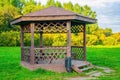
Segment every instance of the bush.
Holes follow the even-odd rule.
[[[101,34],[98,36],[94,34],[95,35],[91,34],[87,34],[87,41],[86,41],[88,46],[93,45],[116,45],[120,44],[120,33],[116,33],[112,35],[107,37],[103,34]],[[59,34],[55,33],[53,34],[43,34],[43,45],[46,46],[66,46],[67,44],[67,35],[66,33],[64,34],[65,33],[61,34],[61,33]],[[20,32],[14,31],[7,31],[5,32],[1,32],[0,35],[0,46],[20,46]],[[71,45],[74,46],[82,46],[83,44],[83,33],[78,33],[76,34],[72,33],[71,36]],[[30,46],[31,44],[31,34],[29,33],[25,33],[24,36],[24,45],[26,46]],[[35,33],[34,36],[34,42],[35,46],[40,46],[40,35],[39,33]]]
[[[9,31],[5,32],[2,32],[0,35],[0,46],[19,46],[20,44],[20,36],[19,38],[20,33],[15,31],[14,32],[12,31],[7,32]]]
[[[115,45],[115,39],[112,37],[106,37],[105,41],[103,42],[105,46],[106,45]]]

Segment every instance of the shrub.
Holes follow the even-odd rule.
[[[120,44],[120,33],[116,33],[112,34],[113,35],[107,37],[103,34],[101,34],[98,36],[94,34],[95,35],[91,34],[87,34],[86,39],[87,37],[86,41],[88,46],[91,45],[116,45]],[[66,46],[67,44],[67,35],[66,33],[62,33],[58,34],[57,33],[51,34],[47,33],[49,34],[43,34],[43,45],[46,46]],[[0,35],[0,46],[20,46],[20,32],[14,31],[7,31],[5,32],[1,32]],[[82,46],[83,44],[83,33],[78,33],[76,34],[72,33],[71,36],[71,45],[74,46]],[[24,36],[24,45],[26,46],[30,46],[31,44],[31,34],[29,33],[25,33]],[[35,33],[34,36],[34,42],[35,46],[40,46],[40,35],[39,33]]]
[[[20,39],[19,34],[21,33],[14,31],[15,32],[11,31],[7,32],[9,31],[5,32],[2,32],[0,35],[0,46],[19,46],[20,44]]]

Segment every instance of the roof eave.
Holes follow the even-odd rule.
[[[10,23],[11,25],[15,25],[19,24],[22,20],[22,17],[18,17],[20,18],[17,18],[11,21]]]
[[[29,21],[27,22],[31,21],[29,22],[36,21],[48,21],[61,20],[76,20],[85,22],[86,24],[90,24],[98,22],[97,21],[97,19],[95,19],[83,16],[79,15],[64,15],[60,16],[23,16],[12,21],[11,22],[12,25],[18,25],[22,22]]]
[[[92,24],[97,22],[97,19],[95,19],[88,17],[80,15],[76,15],[76,18],[77,20],[86,22],[86,24]]]

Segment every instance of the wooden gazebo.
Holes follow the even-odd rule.
[[[90,64],[86,61],[86,24],[96,23],[96,19],[94,19],[77,14],[71,11],[66,10],[61,8],[54,7],[50,7],[39,11],[33,12],[29,14],[22,16],[12,21],[11,22],[12,25],[20,25],[21,31],[21,63],[23,66],[32,70],[39,68],[56,71],[58,72],[62,72],[66,71],[71,72],[71,68],[72,68],[77,71],[79,71],[78,68],[83,67]],[[53,46],[51,45],[47,46],[43,45],[44,39],[44,34],[66,34],[66,45],[64,46]],[[82,46],[78,45],[72,45],[71,38],[72,34],[76,34],[77,33],[83,33],[83,44]],[[31,35],[31,45],[29,46],[25,46],[24,43],[24,34],[26,33],[30,33]],[[40,37],[40,45],[36,47],[34,44],[34,33],[39,33]]]

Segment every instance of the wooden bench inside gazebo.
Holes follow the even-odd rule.
[[[71,68],[72,69],[78,72],[81,72],[88,69],[92,68],[91,64],[90,63],[86,61],[86,24],[89,24],[96,23],[96,19],[94,19],[77,14],[71,11],[66,10],[62,8],[52,7],[48,7],[50,8],[45,8],[45,9],[30,13],[26,15],[20,17],[12,21],[11,22],[12,25],[20,25],[21,31],[21,62],[22,66],[23,66],[30,69],[30,70],[34,70],[40,68],[54,71],[58,72],[62,72],[66,71],[71,72]],[[52,33],[54,37],[54,34],[65,34],[66,36],[66,45],[62,46],[56,45],[55,46],[51,45],[48,46],[44,45],[44,34],[52,35]],[[77,33],[82,33],[83,35],[79,37],[83,37],[83,44],[82,46],[77,44],[76,45],[72,45],[72,35],[75,34],[79,34]],[[25,33],[29,33],[31,36],[31,45],[29,46],[25,46],[24,43],[24,35]],[[40,45],[39,46],[35,46],[34,43],[35,38],[34,35],[35,33],[39,34],[40,38],[39,41]],[[87,65],[87,69],[86,67]]]

